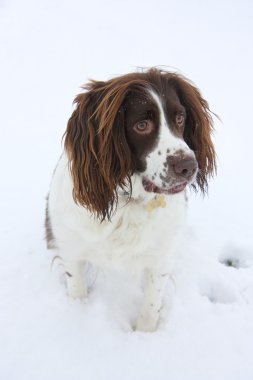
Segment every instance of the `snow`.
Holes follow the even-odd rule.
[[[2,187],[1,191],[0,322],[0,378],[6,380],[124,379],[217,380],[251,380],[253,376],[253,261],[252,216],[253,212],[252,145],[252,61],[253,5],[251,1],[176,1],[150,0],[65,1],[0,0],[0,20],[1,145],[0,152]],[[51,266],[52,254],[45,249],[43,226],[45,200],[54,166],[61,152],[61,138],[72,110],[72,101],[80,86],[90,78],[103,79],[135,70],[137,66],[148,67],[153,65],[167,65],[180,71],[196,83],[222,121],[215,120],[215,142],[219,158],[217,178],[210,182],[209,197],[204,198],[191,194],[188,221],[189,226],[183,247],[168,285],[161,323],[156,333],[148,334],[133,332],[131,326],[135,319],[141,298],[141,291],[136,280],[127,274],[90,270],[90,296],[85,302],[71,300],[67,298],[61,269],[56,263]]]

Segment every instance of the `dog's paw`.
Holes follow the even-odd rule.
[[[138,318],[136,326],[135,331],[144,332],[150,332],[148,333],[155,332],[157,329],[157,319],[152,318],[150,315],[142,315]]]
[[[68,296],[74,299],[83,299],[87,298],[88,294],[87,288],[84,285],[79,282],[72,281],[68,281],[67,284],[67,290]]]

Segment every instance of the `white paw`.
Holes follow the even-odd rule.
[[[142,316],[142,315],[138,318],[136,328],[135,330],[137,331],[146,332],[155,332],[157,329],[157,325],[158,323],[157,318],[153,318],[150,316]]]
[[[87,292],[84,291],[86,290],[80,289],[73,289],[73,287],[70,291],[68,288],[68,296],[74,299],[82,299],[87,298]]]
[[[73,283],[69,281],[68,280],[67,288],[67,292],[70,297],[74,299],[82,299],[87,297],[88,293],[86,288],[79,283]]]

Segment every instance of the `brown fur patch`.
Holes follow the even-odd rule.
[[[55,241],[51,225],[49,213],[48,206],[48,197],[47,195],[46,202],[45,219],[45,239],[47,243],[47,248],[50,249],[56,248],[55,243]]]

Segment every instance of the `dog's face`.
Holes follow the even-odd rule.
[[[136,172],[141,176],[143,187],[147,192],[173,194],[184,190],[187,184],[192,184],[196,189],[198,185],[203,192],[207,186],[207,178],[215,169],[215,154],[210,135],[212,130],[212,120],[207,103],[201,96],[198,90],[184,78],[176,74],[152,69],[145,73],[135,73],[116,78],[106,82],[91,82],[84,88],[88,91],[76,97],[77,107],[70,118],[66,132],[65,147],[69,157],[70,167],[74,185],[73,194],[75,200],[87,208],[101,219],[109,218],[117,200],[117,187],[127,187],[131,189],[131,175]]]
[[[135,170],[140,173],[145,190],[149,192],[171,194],[183,191],[187,184],[193,183],[196,177],[198,165],[194,152],[191,150],[184,140],[184,130],[187,125],[187,115],[185,107],[182,105],[176,92],[171,86],[168,85],[163,95],[150,89],[140,93],[129,93],[124,103],[125,115],[125,130],[126,136],[135,160]]]

